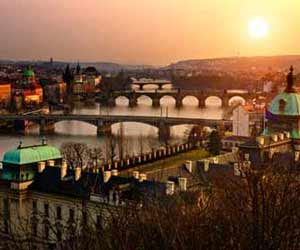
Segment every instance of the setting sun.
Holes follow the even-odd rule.
[[[260,17],[256,17],[256,18],[251,19],[248,24],[248,31],[250,36],[255,39],[260,39],[266,37],[268,33],[269,28],[268,24],[266,20]]]

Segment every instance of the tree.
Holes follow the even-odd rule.
[[[86,143],[80,143],[68,142],[62,144],[61,149],[64,158],[67,162],[69,167],[70,166],[73,170],[77,167],[83,168],[87,166],[89,159],[89,149]]]
[[[71,102],[70,101],[70,98],[73,92],[73,86],[74,76],[70,68],[69,63],[66,67],[64,72],[63,73],[63,80],[66,84],[67,85],[66,98],[67,103]]]
[[[209,153],[213,155],[217,155],[220,154],[221,149],[222,145],[221,143],[221,139],[217,130],[213,130],[210,134],[209,136],[208,149]]]
[[[109,134],[105,136],[105,150],[106,160],[111,161],[109,162],[113,163],[117,156],[117,142],[118,140],[115,135]]]

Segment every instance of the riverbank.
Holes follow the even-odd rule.
[[[180,165],[184,163],[188,160],[194,161],[199,160],[205,158],[209,156],[209,153],[203,149],[195,149],[188,152],[182,153],[181,154],[157,161],[150,163],[138,166],[139,167],[132,168],[129,170],[127,170],[120,172],[121,177],[122,176],[132,176],[132,172],[134,171],[138,171],[141,173],[151,173],[152,171],[156,171],[160,169],[166,169],[174,167],[178,167]]]

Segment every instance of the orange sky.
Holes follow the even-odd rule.
[[[234,56],[239,52],[241,56],[285,54],[300,54],[300,0],[0,0],[0,16],[1,30],[0,41],[0,59],[42,59],[47,60],[52,57],[57,60],[106,61],[135,64],[140,63],[162,65],[184,59],[189,59],[213,57]],[[261,16],[268,21],[270,30],[267,38],[260,40],[254,40],[249,37],[247,26],[249,19],[257,16]]]

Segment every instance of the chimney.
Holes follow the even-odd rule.
[[[38,173],[42,173],[44,170],[46,166],[46,163],[44,162],[38,162]]]
[[[273,157],[274,152],[271,148],[269,151],[269,159],[272,159]]]
[[[187,178],[179,177],[178,179],[179,187],[181,191],[186,191],[187,189]]]
[[[137,179],[138,181],[139,177],[139,171],[134,171],[132,172],[133,174],[134,179]]]
[[[190,161],[186,161],[185,166],[188,172],[191,173],[192,173],[192,168],[193,162],[189,160]]]
[[[289,139],[290,137],[290,132],[286,132],[288,131],[284,132],[286,138]]]
[[[175,183],[172,181],[167,181],[166,184],[166,194],[169,195],[173,195],[175,190]]]
[[[295,151],[295,161],[298,161],[299,160],[300,152],[299,151]]]
[[[204,162],[204,171],[207,172],[209,171],[209,165],[210,163],[208,159],[206,159],[202,162]]]
[[[241,174],[240,167],[239,169],[239,164],[238,163],[234,163],[234,175],[236,176],[240,176]]]
[[[82,168],[78,167],[76,168],[75,169],[75,181],[78,181],[81,177],[81,169]]]
[[[247,161],[249,161],[250,157],[250,154],[249,153],[245,153],[244,155],[244,159]]]
[[[64,159],[62,162],[61,169],[61,180],[64,179],[64,178],[67,174],[67,163]]]
[[[114,176],[118,176],[118,170],[117,169],[113,169],[111,172],[111,175]]]
[[[260,136],[256,138],[257,142],[261,145],[264,145],[265,142],[265,138],[262,136]]]
[[[108,182],[111,176],[111,171],[104,171],[103,176],[105,184],[106,183]]]
[[[284,134],[283,133],[279,133],[278,137],[279,135],[279,140],[284,140]]]
[[[147,180],[147,175],[145,174],[141,174],[143,173],[139,174],[139,182],[143,182],[143,181]]]
[[[47,162],[47,166],[53,167],[55,165],[55,161],[53,160],[48,160]]]
[[[274,135],[271,135],[272,140],[275,142],[279,141],[278,140],[278,135],[276,134],[272,134]]]

